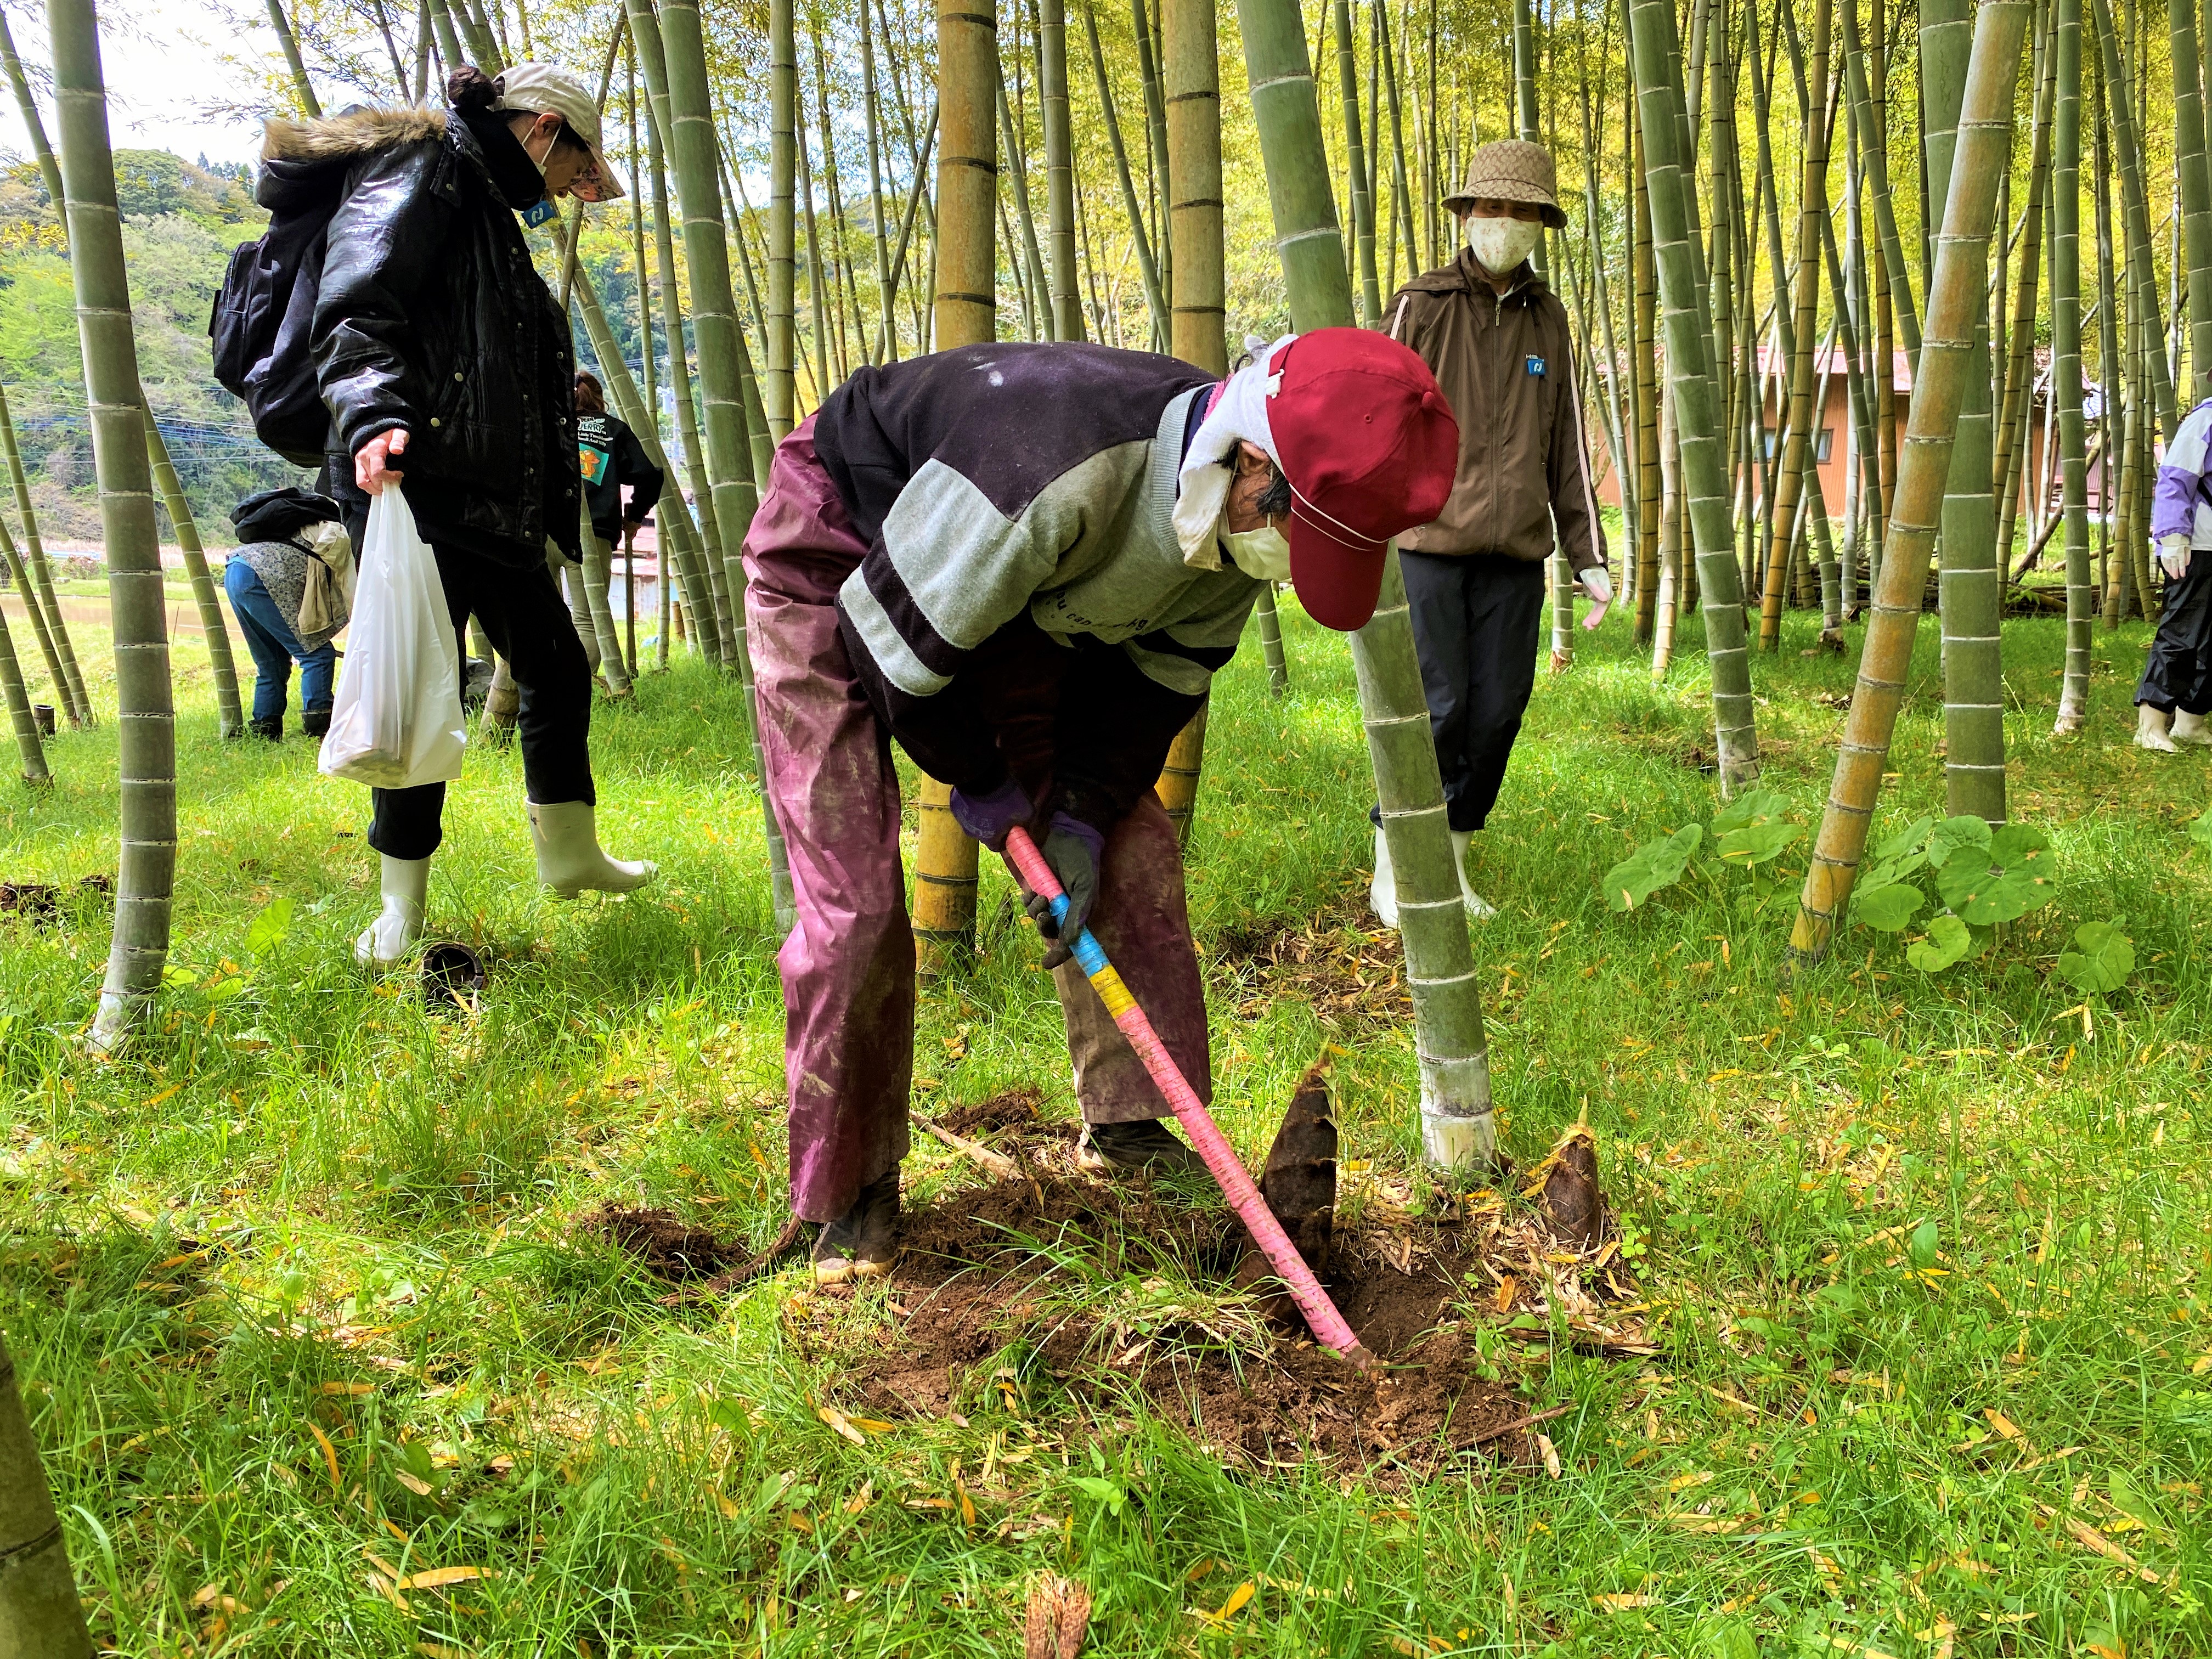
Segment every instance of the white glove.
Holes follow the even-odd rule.
[[[2168,580],[2177,581],[2186,576],[2191,562],[2191,543],[2188,536],[2178,532],[2166,537],[2160,542],[2158,556],[2159,561]]]
[[[1600,624],[1613,597],[1609,571],[1604,565],[1587,567],[1577,573],[1577,579],[1592,605],[1581,624],[1586,629],[1593,629]]]

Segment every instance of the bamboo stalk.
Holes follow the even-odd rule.
[[[792,0],[769,0],[770,99],[770,191],[769,223],[766,410],[772,437],[778,442],[791,430],[796,420],[795,201],[797,71]]]
[[[1113,99],[1093,7],[1085,0],[1083,15],[1098,96],[1127,216],[1152,322],[1158,337],[1164,341],[1170,337],[1170,324],[1152,244],[1145,229],[1144,204],[1137,192]],[[944,120],[940,93],[940,122]]]
[[[1862,653],[1859,674],[1790,946],[1794,960],[1815,963],[1826,954],[1861,861],[1904,696],[1931,553],[1953,466],[1952,441],[1966,392],[1983,297],[1982,273],[1999,178],[2009,158],[2014,98],[2027,20],[2026,0],[1981,0],[1955,131],[1955,167],[1951,167],[1921,360],[1900,465],[1897,495]]]
[[[2051,103],[2055,89],[2055,59],[2046,49],[2037,80],[2027,203],[2023,223],[2021,267],[2008,333],[2007,370],[1996,435],[1997,448],[1994,465],[1996,530],[1995,543],[2001,580],[2009,580],[2012,544],[2025,463],[2025,428],[2034,368],[2033,350],[2044,216],[2049,189]]]
[[[2056,0],[2056,21],[2052,187],[2054,252],[2051,277],[2053,358],[2051,393],[2057,412],[2067,596],[2066,638],[2062,689],[2053,730],[2060,735],[2079,731],[2086,720],[2091,671],[2093,595],[2087,505],[2086,433],[2081,403],[2079,229],[2079,178],[2081,73],[2080,0]]]
[[[321,119],[322,111],[308,76],[295,36],[281,0],[266,0],[266,7],[272,27],[276,35],[292,78],[303,112],[309,119]]]
[[[176,848],[173,709],[158,540],[127,277],[115,194],[97,26],[91,0],[48,0],[70,255],[106,557],[119,711],[120,843],[112,946],[101,997],[87,1042],[96,1053],[114,1053],[137,1028],[159,990],[168,950]]]
[[[46,136],[32,89],[19,58],[4,16],[0,15],[0,64],[3,66],[32,145],[33,154],[58,221],[63,218],[64,192],[58,164]]]
[[[231,643],[225,618],[193,515],[151,411],[144,414],[144,442],[151,473],[179,543],[209,653],[210,675],[216,696],[220,736],[227,740],[242,738],[245,729]]]
[[[1050,267],[1049,289],[1055,339],[1077,342],[1086,337],[1077,268],[1077,243],[1066,38],[1066,0],[1042,0],[1039,15],[1039,76],[1047,178],[1048,241]]]
[[[1376,268],[1371,177],[1368,168],[1359,118],[1356,58],[1348,0],[1333,0],[1332,7],[1346,136],[1346,165],[1350,174],[1352,219],[1359,269],[1362,322],[1370,328],[1380,325],[1382,312],[1381,289]]]
[[[1383,826],[1397,879],[1401,939],[1413,1004],[1424,1149],[1432,1164],[1469,1171],[1494,1159],[1495,1133],[1490,1073],[1478,983],[1401,576],[1395,554],[1387,558],[1375,617],[1352,638],[1353,658]],[[1352,325],[1355,312],[1322,137],[1319,106],[1301,21],[1294,0],[1238,0],[1248,77],[1294,328]]]
[[[22,1401],[15,1365],[3,1336],[0,1336],[0,1559],[7,1567],[0,1575],[0,1646],[14,1659],[90,1659],[94,1650],[77,1595],[62,1527],[52,1501]]]
[[[994,15],[951,9],[959,0],[950,0],[938,13],[939,118],[937,270],[933,322],[938,349],[989,343],[996,337],[995,253],[998,54]],[[915,860],[913,924],[924,972],[943,971],[967,962],[974,951],[978,849],[951,817],[949,787],[933,779],[925,781],[919,802],[921,832]],[[1103,91],[1103,59],[1097,55],[1095,22],[1085,9]],[[1132,225],[1142,228],[1132,198]]]
[[[1640,121],[1646,148],[1646,179],[1668,345],[1668,375],[1680,448],[1680,476],[1697,558],[1715,718],[1719,786],[1724,796],[1756,781],[1759,762],[1741,594],[1729,526],[1728,481],[1719,428],[1721,410],[1703,319],[1706,277],[1689,200],[1693,185],[1674,38],[1674,18],[1667,0],[1632,0],[1631,33],[1637,66]]]

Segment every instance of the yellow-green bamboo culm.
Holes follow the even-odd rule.
[[[939,129],[936,283],[933,320],[938,349],[991,343],[995,336],[998,57],[995,15],[971,8],[973,0],[942,0],[938,17]],[[949,786],[927,779],[921,793],[912,921],[923,969],[938,973],[963,964],[973,956],[978,850],[951,816]],[[1153,315],[1160,321],[1155,283]],[[1096,33],[1086,8],[1085,23]]]
[[[1472,1174],[1492,1163],[1495,1152],[1493,1104],[1479,983],[1444,809],[1441,781],[1398,560],[1388,556],[1374,618],[1352,638],[1353,660],[1386,841],[1396,875],[1401,940],[1413,1006],[1424,1153],[1432,1164]],[[1353,298],[1325,154],[1318,101],[1299,12],[1293,0],[1238,0],[1248,76],[1293,327],[1302,331],[1355,324]]]
[[[2054,260],[2051,277],[2053,362],[2052,394],[2057,399],[2067,598],[2065,653],[2061,693],[2053,730],[2061,735],[2080,731],[2087,714],[2094,609],[2087,502],[2086,432],[2081,396],[2081,349],[2079,179],[2081,94],[2081,0],[2056,0],[2056,89],[2054,103],[2052,198],[2054,225]]]
[[[1873,599],[1856,684],[1790,946],[1794,959],[1808,963],[1824,958],[1845,907],[1863,853],[1904,696],[1930,560],[1952,467],[1953,447],[1984,299],[1982,279],[1999,179],[2009,164],[2014,99],[2029,11],[2028,0],[1983,0],[1976,19],[1922,347],[1921,367],[1900,459],[1894,505]]]
[[[70,256],[106,559],[118,712],[120,843],[111,951],[100,1003],[87,1039],[95,1052],[112,1053],[131,1036],[160,989],[169,945],[176,848],[173,705],[155,505],[94,15],[91,0],[49,0]]]
[[[1759,757],[1741,576],[1735,556],[1729,482],[1721,425],[1723,401],[1712,373],[1705,319],[1706,276],[1689,199],[1692,180],[1672,9],[1662,0],[1634,0],[1630,22],[1648,195],[1680,484],[1694,545],[1711,678],[1721,791],[1727,795],[1757,781]]]
[[[15,1366],[3,1335],[0,1335],[0,1652],[13,1659],[90,1659],[94,1650],[76,1590],[60,1521],[51,1497],[23,1403]]]
[[[145,442],[151,473],[177,538],[205,640],[217,708],[220,735],[227,740],[243,737],[245,729],[234,662],[226,620],[192,512],[150,409],[144,418]]]

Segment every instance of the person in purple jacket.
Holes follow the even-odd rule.
[[[2166,580],[2159,623],[2136,695],[2139,722],[2135,741],[2145,749],[2173,753],[2179,744],[2212,744],[2204,719],[2212,710],[2212,502],[2207,501],[2208,441],[2212,441],[2212,399],[2189,412],[2169,444],[2155,478],[2150,531]]]

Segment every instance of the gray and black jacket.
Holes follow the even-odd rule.
[[[840,630],[878,718],[927,772],[968,793],[988,792],[1007,776],[996,740],[988,668],[1015,657],[1056,668],[1061,686],[1054,731],[1054,808],[1109,828],[1152,786],[1174,736],[1200,707],[1212,673],[1231,658],[1260,586],[1224,559],[1218,571],[1185,565],[1171,524],[1179,467],[1215,378],[1175,359],[1091,345],[1001,343],[961,348],[857,373],[826,400],[815,420],[814,447],[869,553],[839,592]],[[1042,656],[1017,648],[1024,635],[1055,648]]]

